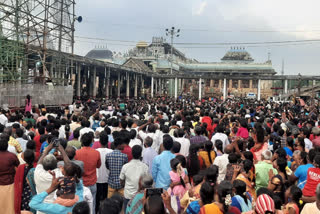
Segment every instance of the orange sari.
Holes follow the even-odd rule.
[[[223,214],[219,208],[215,203],[210,203],[212,204],[208,204],[204,206],[200,209],[200,214]]]

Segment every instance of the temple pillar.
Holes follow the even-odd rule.
[[[81,63],[77,64],[76,68],[77,70],[77,99],[80,99],[81,95],[81,64],[79,64]]]
[[[142,75],[141,76],[141,91],[143,98],[144,96],[144,90],[145,92],[144,85],[144,79]]]
[[[201,102],[202,92],[202,80],[200,77],[199,82],[199,99]]]
[[[238,80],[238,89],[241,89],[242,85],[241,87],[242,81],[240,80]]]
[[[223,99],[225,102],[227,95],[226,97],[227,87],[227,81],[225,77],[224,79],[223,92]]]
[[[130,76],[128,72],[126,72],[126,98],[129,99],[130,95]]]
[[[288,82],[287,78],[284,82],[284,94],[287,94],[288,92]]]
[[[257,89],[258,93],[258,94],[257,98],[259,102],[261,98],[261,79],[259,79],[258,82],[258,91]]]
[[[249,80],[249,88],[252,89],[253,81],[251,80]]]
[[[230,79],[229,82],[229,89],[232,89],[232,84],[233,82],[232,81],[234,80]]]
[[[95,98],[96,96],[97,91],[96,84],[96,65],[93,70],[93,78],[92,85],[93,83],[92,97]]]
[[[155,94],[157,97],[158,91],[158,79],[155,79]]]
[[[178,87],[178,81],[176,76],[175,81],[174,87],[175,85],[174,91],[174,95],[175,99],[177,99],[177,95],[178,91],[177,93]]]
[[[222,87],[222,80],[220,78],[219,82],[219,86],[218,86],[220,90]]]
[[[104,77],[106,78],[105,81],[105,90],[107,100],[109,97],[110,83],[110,68],[109,66],[108,71],[106,71],[107,68],[105,68],[106,76]]]
[[[214,80],[210,80],[210,88],[213,88],[214,84]]]
[[[121,80],[120,71],[118,71],[118,78],[117,82],[118,80],[117,91],[117,97],[120,98],[120,94],[121,84]]]
[[[151,96],[153,99],[154,94],[153,96],[154,90],[154,77],[151,77]]]
[[[138,78],[137,74],[135,74],[135,78],[134,93],[134,98],[136,99],[138,95]]]

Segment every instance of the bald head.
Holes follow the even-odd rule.
[[[76,153],[76,149],[75,148],[71,146],[67,146],[65,150],[66,153],[70,160],[74,160],[73,159]]]
[[[233,146],[234,145],[230,144],[226,146],[224,150],[225,153],[227,154],[231,154],[233,151]]]

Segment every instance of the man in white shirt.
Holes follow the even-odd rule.
[[[219,170],[218,183],[221,183],[225,178],[226,173],[227,169],[227,166],[229,162],[228,158],[229,154],[233,152],[233,147],[230,143],[229,146],[228,144],[224,150],[225,153],[221,156],[217,156],[214,161],[213,165],[215,165],[219,167]]]
[[[141,147],[137,145],[135,145],[132,149],[132,153],[133,159],[128,163],[124,165],[123,166],[120,173],[120,181],[121,183],[124,187],[124,198],[125,196],[124,204],[125,210],[126,208],[128,203],[135,195],[138,192],[139,188],[139,183],[140,177],[146,174],[148,174],[148,166],[140,160],[142,151]]]
[[[145,149],[144,150],[142,155],[143,159],[143,161],[149,168],[149,172],[151,175],[152,171],[152,163],[154,158],[158,155],[152,147],[151,147],[153,143],[153,139],[151,137],[147,137],[144,142]]]
[[[135,129],[131,129],[130,132],[130,138],[131,136],[130,140],[131,138],[129,145],[131,148],[136,145],[138,145],[142,147],[144,149],[142,142],[140,139],[136,138],[137,133]]]
[[[97,169],[97,184],[96,203],[96,214],[100,205],[100,201],[105,200],[103,199],[107,198],[108,192],[108,181],[109,171],[106,167],[105,163],[105,159],[107,154],[112,152],[113,150],[107,148],[108,144],[108,134],[104,131],[103,130],[100,134],[100,141],[101,147],[97,149],[96,150],[100,153],[101,163],[102,163],[100,167],[100,168]]]
[[[81,137],[86,133],[92,132],[92,133],[94,137],[94,133],[93,129],[90,128],[90,122],[85,120],[86,121],[82,121],[81,124],[82,128],[83,127],[80,131],[80,134],[79,141],[81,141]]]
[[[222,125],[218,125],[215,130],[217,132],[212,136],[211,140],[213,144],[214,145],[215,145],[215,141],[217,140],[221,140],[223,143],[223,148],[224,150],[226,146],[230,144],[230,143],[226,134],[224,134],[224,127]]]
[[[26,149],[26,145],[28,141],[24,139],[23,140],[23,135],[24,133],[22,129],[21,128],[17,128],[19,129],[16,129],[16,133],[17,137],[16,139],[19,143],[22,149],[22,151],[23,153]]]
[[[5,127],[8,122],[8,119],[5,115],[6,112],[3,110],[1,110],[0,113],[0,124],[4,125]]]
[[[38,162],[38,164],[34,172],[34,179],[36,187],[37,194],[41,193],[45,191],[50,187],[52,180],[52,174],[48,171],[54,172],[57,178],[63,176],[63,175],[59,168],[57,168],[57,160],[54,155],[50,154],[47,154],[52,150],[53,146],[53,143],[50,143],[46,148]],[[43,202],[46,203],[54,203],[55,199],[56,191],[54,191],[54,192],[50,194],[45,198]],[[65,153],[64,149],[60,144],[58,148],[58,149],[61,153],[63,157],[65,162],[69,162],[69,159]],[[42,213],[38,211],[37,214],[42,214]]]
[[[181,148],[179,153],[186,157],[189,155],[190,140],[186,138],[184,138],[184,134],[185,134],[183,129],[179,129],[175,132],[177,132],[178,137],[177,137],[173,139],[181,144]]]
[[[148,122],[148,123],[145,124],[139,127],[138,135],[142,138],[143,142],[148,136],[152,138],[153,140],[152,148],[158,153],[160,147],[159,138],[159,133],[156,133],[156,129],[157,129],[156,125]],[[142,131],[147,125],[148,127],[148,132],[146,133],[143,131]]]

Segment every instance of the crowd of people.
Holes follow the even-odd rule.
[[[116,214],[120,213],[133,214],[145,213],[150,214],[198,214],[225,213],[279,214],[320,213],[320,109],[318,103],[309,103],[294,101],[280,103],[262,100],[231,99],[224,101],[217,99],[200,101],[190,98],[176,100],[162,97],[136,100],[95,100],[76,101],[73,105],[56,108],[39,105],[31,106],[31,96],[27,96],[25,110],[0,109],[0,201],[1,213],[10,214],[29,213]]]

